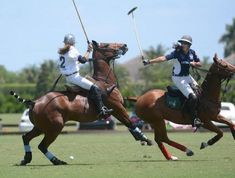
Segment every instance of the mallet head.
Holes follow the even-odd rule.
[[[129,15],[134,12],[137,8],[138,7],[135,7],[131,9],[127,14],[128,15]]]

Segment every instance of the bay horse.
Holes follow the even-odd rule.
[[[64,91],[55,91],[49,92],[34,101],[23,99],[14,92],[13,91],[9,92],[16,97],[20,101],[28,106],[30,110],[29,111],[30,120],[34,125],[32,130],[22,136],[25,153],[24,158],[19,165],[25,165],[31,162],[32,158],[32,154],[29,142],[34,138],[44,133],[44,138],[38,146],[39,150],[55,165],[62,165],[67,163],[59,159],[47,149],[61,132],[66,122],[70,120],[82,122],[91,122],[99,119],[95,106],[91,100],[87,98],[88,92],[86,91],[71,91],[71,89]],[[116,59],[125,54],[128,49],[126,44],[116,43],[98,43],[94,41],[92,43],[93,47],[92,60],[94,69],[92,81],[101,88],[103,92],[102,96],[106,106],[113,109],[112,115],[125,125],[129,130],[135,139],[142,142],[147,142],[148,145],[151,145],[151,141],[138,129],[133,125],[129,118],[129,116],[124,106],[123,98],[120,92],[116,87],[117,80],[112,68],[110,66],[110,61]]]
[[[176,142],[168,138],[164,119],[179,124],[191,125],[190,115],[186,113],[181,110],[175,110],[170,108],[166,106],[166,102],[165,91],[157,89],[148,91],[139,97],[127,97],[128,100],[136,102],[135,108],[137,116],[145,121],[151,125],[154,130],[154,136],[155,141],[163,154],[167,160],[175,160],[179,159],[171,154],[164,145],[163,142],[169,145],[186,153],[187,156],[192,156],[194,153],[189,149],[183,145]],[[198,114],[199,117],[203,123],[202,127],[216,133],[214,137],[210,139],[206,142],[202,142],[200,149],[202,149],[208,146],[211,146],[224,136],[222,130],[215,126],[211,121],[214,121],[228,125],[232,133],[234,140],[235,138],[235,125],[229,120],[225,118],[219,114],[221,105],[220,96],[220,91],[222,82],[228,79],[230,79],[235,72],[235,66],[232,65],[223,60],[218,60],[216,53],[213,59],[214,61],[209,70],[204,81],[201,86],[201,93],[199,97]]]

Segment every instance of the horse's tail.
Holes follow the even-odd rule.
[[[133,102],[136,102],[138,98],[139,97],[134,96],[136,97],[130,96],[126,97],[124,97],[124,101],[125,100]]]
[[[31,100],[27,99],[25,99],[21,98],[18,94],[13,91],[10,91],[10,95],[14,96],[18,101],[19,102],[25,104],[26,107],[32,109],[33,109],[33,108],[35,104],[35,102]]]

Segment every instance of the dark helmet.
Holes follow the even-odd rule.
[[[182,42],[190,43],[188,44],[192,45],[192,37],[188,35],[185,35],[180,39],[177,41],[181,43]]]

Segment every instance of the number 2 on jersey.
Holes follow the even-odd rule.
[[[62,56],[61,55],[60,60],[61,64],[60,62],[60,68],[65,68],[65,64],[64,66],[65,62],[65,58]]]

